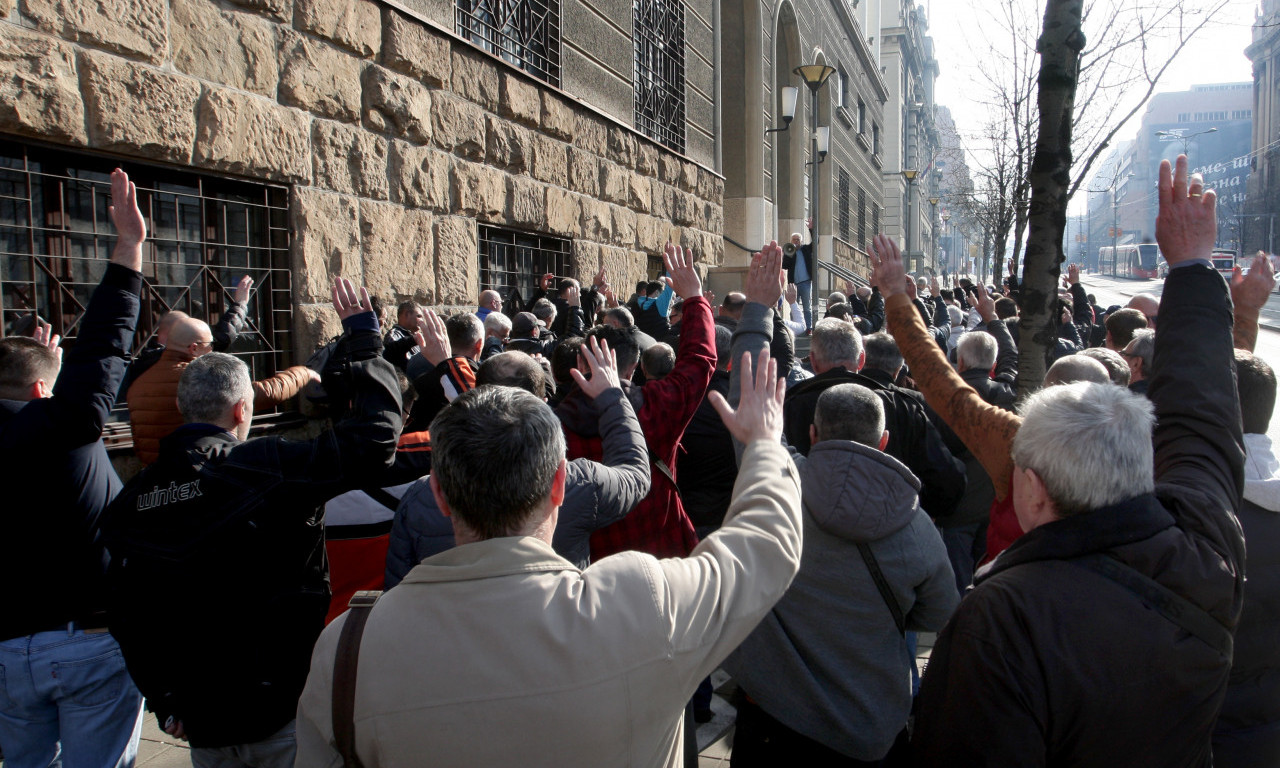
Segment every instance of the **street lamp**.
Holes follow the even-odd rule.
[[[767,129],[765,133],[787,131],[794,117],[798,96],[798,88],[793,86],[786,86],[781,89],[781,115],[784,125],[780,128],[775,128]]]
[[[931,208],[930,221],[932,238],[930,245],[930,252],[929,257],[931,264],[930,268],[935,275],[937,272],[937,249],[938,237],[936,219],[937,206],[939,202],[940,198],[936,196],[928,198]]]
[[[1201,135],[1217,132],[1218,128],[1215,126],[1204,130],[1188,134],[1180,130],[1172,131],[1157,131],[1155,135],[1179,140],[1182,144],[1183,150],[1182,154],[1187,154],[1188,150],[1188,144],[1191,139]]]
[[[911,239],[912,229],[911,224],[915,183],[919,174],[919,170],[909,169],[904,169],[901,173],[908,183],[907,208],[904,229],[905,242],[909,267],[911,266],[912,250],[911,246],[912,244]]]
[[[951,214],[945,210],[941,216],[943,224],[942,230],[948,244],[947,250],[949,262],[944,267],[944,275],[949,273],[949,267],[951,262],[955,261],[955,250],[953,238],[953,234],[948,230],[948,224]]]
[[[811,252],[811,264],[806,264],[810,279],[808,308],[810,313],[806,318],[807,327],[812,328],[812,310],[815,305],[814,296],[817,274],[817,253],[820,231],[820,222],[818,208],[818,170],[816,166],[824,160],[828,148],[829,128],[822,129],[818,128],[818,103],[817,92],[836,70],[832,67],[824,64],[812,64],[795,67],[793,73],[799,75],[811,93],[811,120],[810,125],[812,129],[811,162],[814,166],[810,173],[811,190],[810,201],[813,232],[810,248]]]

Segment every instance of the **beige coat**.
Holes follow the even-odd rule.
[[[425,560],[377,604],[367,624],[360,653],[355,711],[357,750],[365,768],[399,766],[682,766],[683,708],[698,684],[744,639],[786,590],[799,566],[801,543],[800,492],[795,467],[780,444],[758,441],[747,447],[724,526],[701,543],[688,558],[660,560],[637,552],[619,553],[580,571],[535,537],[501,538],[462,546]],[[298,767],[341,766],[332,740],[331,687],[335,649],[345,615],[329,625],[317,643],[297,718]]]

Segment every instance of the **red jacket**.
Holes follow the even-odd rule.
[[[592,560],[596,560],[621,551],[638,550],[659,557],[684,557],[698,543],[692,524],[684,509],[676,486],[654,463],[660,459],[675,476],[676,451],[685,429],[703,399],[716,365],[713,318],[708,301],[700,296],[686,300],[680,341],[675,366],[669,375],[658,381],[649,381],[641,387],[633,387],[624,381],[624,390],[634,407],[650,453],[651,491],[623,520],[594,532],[591,539]],[[576,390],[557,409],[566,437],[568,459],[586,458],[601,462],[603,453],[597,429],[598,418],[589,399]]]

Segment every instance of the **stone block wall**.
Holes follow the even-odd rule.
[[[646,275],[646,257],[671,240],[691,248],[704,268],[722,263],[723,178],[706,168],[675,155],[570,95],[548,88],[426,21],[367,0],[8,0],[0,6],[0,134],[103,152],[129,158],[291,185],[293,296],[298,360],[334,331],[336,320],[325,308],[333,273],[364,283],[389,303],[410,298],[435,306],[472,306],[480,289],[477,222],[573,238],[572,274],[588,280],[602,265],[624,289]]]

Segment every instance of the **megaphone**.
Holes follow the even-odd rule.
[[[784,255],[788,257],[793,257],[796,253],[797,247],[792,241],[787,241],[782,247]]]

